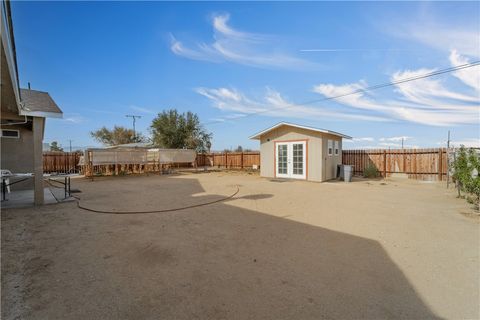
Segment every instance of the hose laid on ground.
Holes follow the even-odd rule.
[[[236,187],[236,191],[232,194],[226,197],[212,201],[207,202],[198,204],[181,207],[176,208],[159,210],[143,211],[111,211],[92,209],[84,206],[80,204],[80,198],[73,196],[77,201],[77,207],[84,210],[96,213],[113,214],[136,214],[159,213],[163,213],[177,211],[209,205],[225,201],[231,199],[238,194],[239,190],[238,184]]]

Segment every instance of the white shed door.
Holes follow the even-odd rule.
[[[276,143],[276,155],[275,153],[276,161],[276,177],[285,178],[306,179],[306,142],[302,141],[294,142],[282,142]]]

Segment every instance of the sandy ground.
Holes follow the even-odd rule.
[[[314,183],[299,181],[274,181],[253,175],[215,172],[172,176],[155,176],[98,178],[94,181],[75,179],[72,187],[81,189],[81,204],[96,209],[121,211],[166,209],[214,200],[234,193],[238,184],[241,190],[233,199],[208,206],[166,213],[117,215],[92,213],[77,208],[76,203],[66,203],[38,208],[3,210],[1,227],[2,319],[385,319],[425,319],[430,318],[479,319],[479,222],[477,217],[469,216],[469,205],[441,184],[402,180]]]

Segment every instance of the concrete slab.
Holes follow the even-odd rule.
[[[25,190],[13,191],[11,193],[7,193],[6,200],[1,202],[1,209],[12,208],[17,208],[34,206],[34,189],[29,190]],[[44,204],[53,204],[58,202],[57,200],[49,188],[44,188]]]

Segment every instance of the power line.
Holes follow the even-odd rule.
[[[456,66],[427,73],[422,75],[414,76],[386,83],[371,86],[364,88],[359,89],[343,94],[335,96],[311,100],[302,103],[294,104],[290,104],[286,106],[265,110],[249,113],[235,119],[241,119],[249,117],[256,115],[290,108],[298,106],[302,106],[310,104],[324,101],[333,100],[344,97],[356,94],[362,93],[400,84],[408,82],[422,79],[443,74],[460,70],[480,65],[480,61],[475,61],[473,62]],[[225,121],[213,121],[209,122],[203,124],[205,125],[218,123],[222,123]]]

